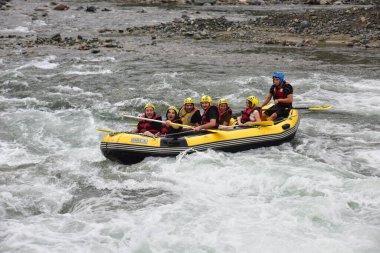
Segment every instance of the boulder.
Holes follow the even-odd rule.
[[[265,5],[265,4],[264,0],[246,0],[246,4],[247,3],[250,5]]]
[[[331,0],[320,0],[320,4],[323,5],[330,5],[334,2]]]
[[[54,35],[51,37],[52,42],[53,41],[60,42],[62,41],[62,38],[60,34],[59,33]]]
[[[96,11],[96,7],[92,6],[87,6],[86,11],[86,12],[90,12],[95,13]]]
[[[55,10],[60,11],[64,11],[69,9],[69,6],[62,4],[60,4],[56,6],[52,9]]]
[[[206,4],[212,5],[216,3],[218,1],[216,0],[194,0],[194,4],[197,5],[208,5]]]

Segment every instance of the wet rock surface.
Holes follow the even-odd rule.
[[[196,40],[209,39],[241,40],[267,44],[277,44],[299,46],[327,44],[340,44],[349,46],[380,47],[380,17],[379,6],[361,7],[355,6],[347,9],[315,11],[317,10],[308,10],[302,13],[296,12],[291,12],[269,13],[264,17],[257,17],[247,21],[230,21],[223,17],[208,19],[191,19],[186,15],[176,19],[171,22],[154,26],[132,27],[126,29],[127,34],[133,35],[154,34],[157,36],[169,38],[174,37],[189,37]]]
[[[4,11],[10,9],[12,7],[11,0],[0,0],[0,11]]]

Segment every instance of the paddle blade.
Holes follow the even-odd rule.
[[[330,105],[325,105],[321,106],[317,106],[303,107],[296,107],[292,109],[296,109],[303,110],[301,109],[310,110],[327,110],[332,108],[332,106]]]
[[[105,129],[97,128],[97,131],[102,132],[111,133],[116,131]]]
[[[330,105],[326,105],[324,106],[320,106],[310,107],[309,110],[326,110],[332,108],[332,106]]]

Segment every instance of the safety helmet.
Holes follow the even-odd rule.
[[[187,97],[189,98],[185,98],[183,103],[184,105],[190,103],[195,104],[195,102],[193,98]]]
[[[167,112],[170,110],[174,110],[177,116],[179,112],[178,108],[174,106],[170,106],[169,108],[168,106]]]
[[[146,108],[150,107],[153,108],[154,111],[156,111],[156,107],[151,103],[147,103],[144,108],[144,110],[145,112]]]
[[[256,97],[252,96],[248,96],[246,100],[251,102],[252,104],[252,108],[254,106],[258,106],[259,105],[259,101]]]
[[[200,103],[207,102],[211,104],[212,102],[212,98],[209,96],[205,95],[201,97],[200,102]]]
[[[276,72],[273,74],[273,78],[279,78],[282,84],[283,83],[285,82],[285,75],[283,73],[279,72]]]
[[[221,104],[228,104],[228,103],[227,99],[222,98],[218,100],[218,106]]]

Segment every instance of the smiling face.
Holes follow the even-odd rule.
[[[219,105],[219,109],[221,112],[225,112],[226,111],[228,107],[227,104],[224,103]]]
[[[167,116],[166,114],[167,119],[172,121],[173,120],[174,120],[176,116],[176,112],[174,110],[170,109],[167,111]]]
[[[185,106],[185,111],[188,113],[192,112],[194,109],[194,104],[190,103],[186,103]]]
[[[201,106],[203,110],[206,110],[210,107],[210,103],[208,102],[201,102]]]
[[[147,107],[145,110],[146,117],[151,118],[154,116],[154,109],[150,107]]]

